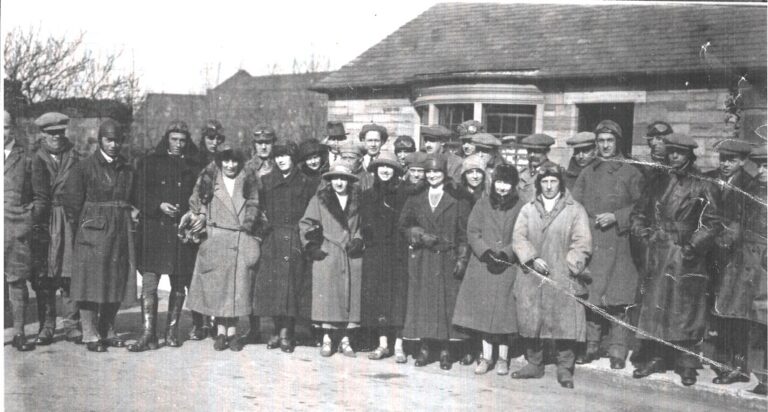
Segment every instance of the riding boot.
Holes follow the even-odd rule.
[[[142,297],[141,303],[142,307],[143,327],[143,334],[135,344],[128,345],[127,349],[132,352],[142,352],[148,350],[155,350],[159,347],[156,334],[157,314],[157,293],[153,294],[148,294]]]
[[[53,342],[56,320],[55,291],[50,290],[47,288],[39,288],[37,292],[37,303],[38,309],[39,329],[38,336],[35,341],[35,344],[40,346],[49,345]]]
[[[185,300],[185,293],[182,291],[176,291],[172,290],[170,294],[166,320],[165,341],[167,346],[172,347],[180,347],[182,343],[179,339],[179,322],[183,307],[183,304]]]

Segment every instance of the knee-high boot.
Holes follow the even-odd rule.
[[[55,291],[48,287],[39,287],[37,293],[37,301],[39,325],[39,329],[38,336],[35,341],[35,344],[40,346],[49,345],[53,342],[56,320]]]
[[[168,310],[166,320],[166,331],[165,337],[166,345],[170,347],[180,347],[182,343],[179,339],[179,335],[178,331],[179,327],[179,322],[186,294],[182,291],[171,290],[169,298]]]
[[[142,307],[143,325],[143,334],[136,343],[129,345],[127,349],[132,352],[142,352],[148,350],[155,350],[159,348],[156,332],[158,299],[156,293],[149,293],[142,297],[141,303]]]

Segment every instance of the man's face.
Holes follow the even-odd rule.
[[[475,188],[482,184],[484,177],[484,175],[482,171],[478,169],[470,169],[465,173],[465,177],[468,185],[473,188]]]
[[[420,168],[412,167],[413,168],[409,168],[409,172],[408,173],[409,177],[409,181],[413,184],[417,184],[422,182],[425,178],[425,173],[424,169]]]
[[[676,169],[680,169],[688,163],[690,150],[676,147],[670,147],[666,149],[667,155],[667,159],[671,167]]]
[[[344,139],[343,138],[339,139],[333,138],[329,138],[327,141],[328,147],[329,145],[329,150],[334,153],[339,153],[340,149],[340,147]]]
[[[617,152],[617,146],[616,137],[611,133],[599,133],[597,136],[597,146],[599,153],[600,157],[605,158],[611,158],[616,156]]]
[[[355,153],[342,153],[341,155],[341,159],[342,159],[348,163],[353,171],[357,170],[360,166],[362,161],[361,157]]]
[[[8,112],[4,112],[4,145],[8,145],[13,139],[12,122],[10,114]]]
[[[437,154],[442,152],[443,142],[437,140],[432,138],[425,138],[424,146],[426,153],[431,154]]]
[[[405,164],[406,158],[409,152],[410,151],[404,150],[398,150],[396,153],[396,155],[400,164],[403,166],[405,166]]]
[[[761,163],[759,163],[758,172],[758,178],[760,182],[764,183],[768,182],[768,164],[765,162],[761,161]]]
[[[530,167],[535,168],[539,166],[547,160],[547,149],[540,149],[534,148],[527,150],[527,154],[529,165]]]
[[[559,192],[560,187],[560,183],[559,179],[553,176],[545,176],[541,181],[542,195],[548,199],[552,199],[556,197]]]
[[[286,172],[290,171],[293,166],[293,161],[290,155],[280,155],[280,156],[276,156],[274,160],[279,170],[283,171],[281,172]]]
[[[468,156],[475,153],[476,149],[476,148],[475,144],[468,140],[462,144],[462,150],[465,156]]]
[[[123,144],[123,140],[118,138],[108,137],[100,137],[99,140],[100,147],[103,152],[109,157],[114,158],[118,155],[121,149]]]
[[[651,153],[652,157],[659,159],[663,159],[666,155],[666,144],[661,136],[654,136],[647,140],[648,144],[651,149]]]
[[[364,137],[364,142],[368,155],[373,157],[378,155],[382,145],[382,140],[380,135],[378,131],[368,131]]]
[[[378,166],[376,172],[379,179],[384,182],[389,181],[394,175],[394,170],[392,167],[383,165],[382,166]]]
[[[255,152],[258,157],[262,159],[266,159],[270,157],[272,151],[272,147],[273,143],[270,141],[255,141],[254,146]]]
[[[585,167],[592,162],[596,155],[596,147],[593,145],[585,147],[579,147],[574,149],[573,157],[577,165],[581,167]]]
[[[322,160],[321,156],[319,154],[316,154],[309,156],[305,161],[306,166],[312,170],[317,170],[320,168]]]
[[[60,149],[63,144],[65,136],[65,132],[64,128],[59,130],[46,131],[42,132],[42,133],[46,143],[48,146],[54,149]]]
[[[428,183],[431,187],[436,187],[443,183],[445,176],[444,171],[431,169],[426,171],[426,179]]]
[[[727,154],[719,153],[719,169],[722,176],[726,177],[730,177],[743,167],[746,161],[746,157],[738,155],[731,154]]]
[[[171,132],[168,137],[168,148],[170,155],[175,156],[180,156],[187,144],[186,135],[183,133],[175,132]]]
[[[218,146],[222,141],[222,139],[218,136],[206,136],[204,140],[206,149],[210,152],[215,154],[216,149]]]

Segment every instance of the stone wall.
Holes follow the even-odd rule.
[[[379,124],[387,128],[389,135],[393,137],[399,135],[408,135],[417,138],[420,119],[408,98],[395,98],[377,99],[342,100],[328,100],[328,121],[343,121],[346,130],[351,138],[357,139],[358,134],[364,125],[371,122]],[[393,142],[394,138],[389,140]]]

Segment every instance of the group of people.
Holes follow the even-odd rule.
[[[474,120],[457,127],[461,144],[449,149],[455,133],[443,126],[422,126],[423,152],[408,135],[391,139],[382,125],[365,124],[357,139],[349,137],[341,122],[329,122],[325,141],[278,139],[273,128],[260,125],[253,130],[251,156],[226,140],[220,121],[207,121],[196,146],[185,121],[171,121],[155,150],[132,164],[119,154],[126,135],[118,123],[107,119],[98,129],[98,150],[81,160],[66,137],[67,116],[49,112],[35,121],[41,132],[40,146],[33,154],[13,138],[11,116],[5,112],[5,277],[14,320],[13,346],[23,352],[52,342],[56,324],[55,293],[62,291],[65,337],[96,353],[123,346],[134,353],[160,348],[157,324],[159,279],[167,274],[171,285],[164,335],[165,346],[181,347],[180,318],[185,302],[193,317],[189,340],[214,339],[214,349],[240,351],[246,343],[259,341],[260,319],[269,317],[274,325],[265,347],[293,353],[297,323],[311,324],[322,356],[356,356],[357,339],[373,335],[379,340],[367,357],[406,363],[410,353],[419,367],[436,361],[446,370],[459,358],[481,375],[492,370],[515,379],[541,379],[548,354],[555,358],[558,383],[572,389],[575,366],[607,356],[613,369],[624,369],[633,341],[628,324],[639,329],[632,359],[636,379],[674,368],[684,385],[694,385],[700,364],[700,341],[715,337],[716,384],[749,381],[751,371],[760,379],[754,392],[766,394],[766,149],[728,138],[716,145],[720,168],[704,174],[695,167],[697,142],[660,121],[648,126],[649,160],[626,158],[621,151],[623,129],[609,119],[566,140],[574,153],[566,169],[547,158],[555,139],[545,134],[499,139]],[[115,331],[115,315],[137,269],[141,275],[142,335],[129,346]],[[23,332],[28,279],[37,293],[40,330],[32,344]],[[509,372],[510,343],[524,347],[527,365]],[[250,319],[249,334],[238,333],[238,317]],[[416,350],[406,351],[404,341],[418,342]],[[523,148],[528,164],[517,164]]]

